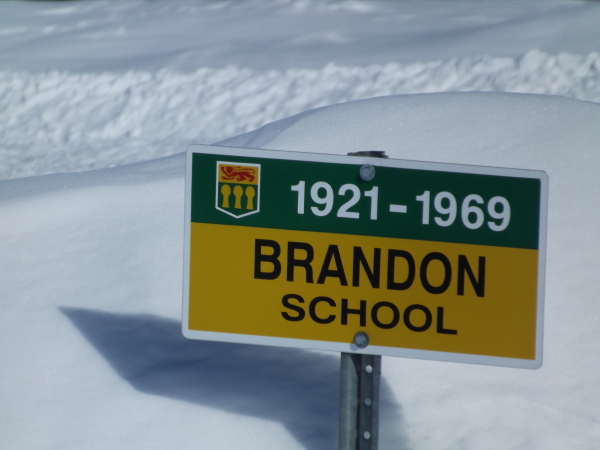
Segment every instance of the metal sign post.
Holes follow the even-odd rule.
[[[186,169],[185,236],[182,331],[186,338],[342,352],[340,449],[376,449],[378,438],[378,397],[382,355],[536,369],[542,365],[543,322],[548,191],[548,175],[538,171],[388,159],[376,152],[361,152],[347,156],[196,145],[188,147]]]
[[[378,446],[379,399],[381,368],[381,356],[373,355],[346,353],[341,353],[340,382],[340,414],[339,437],[339,450],[376,450]]]
[[[378,446],[379,424],[379,400],[381,369],[381,356],[341,352],[340,365],[340,403],[339,450],[377,450]],[[375,172],[371,165],[364,165],[359,172],[359,176],[365,181],[372,180]],[[350,156],[361,156],[387,158],[384,151],[362,151],[348,154]],[[365,348],[368,344],[368,334],[360,332],[355,335],[354,342],[358,348]]]
[[[348,156],[194,145],[187,150],[183,331],[187,338],[482,364],[535,369],[542,365],[543,314],[548,176],[536,171],[388,159],[372,153]],[[369,336],[368,348],[361,347],[354,337],[363,333]]]

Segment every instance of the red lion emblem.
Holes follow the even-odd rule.
[[[226,180],[245,181],[254,182],[256,170],[253,168],[244,167],[236,166],[221,166],[222,178]]]

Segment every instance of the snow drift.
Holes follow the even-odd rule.
[[[497,91],[561,95],[600,103],[600,54],[577,55],[565,53],[552,54],[533,50],[520,57],[468,57],[426,62],[381,64],[365,66],[344,66],[330,64],[320,69],[261,70],[231,66],[224,68],[204,68],[188,73],[166,70],[156,72],[138,71],[94,73],[48,72],[0,72],[0,172],[0,179],[101,168],[151,159],[177,153],[191,143],[208,143],[255,129],[265,124],[317,107],[385,95],[458,91]]]
[[[184,157],[178,155],[149,162],[90,172],[0,181],[0,228],[3,313],[1,317],[0,382],[0,443],[7,448],[239,448],[335,448],[337,424],[337,354],[187,341],[179,334],[182,270]],[[456,93],[383,97],[314,109],[221,142],[228,145],[333,153],[370,149],[385,150],[389,157],[546,170],[550,178],[550,189],[544,367],[535,371],[391,358],[384,358],[383,449],[408,445],[420,449],[459,448],[467,450],[518,448],[553,450],[594,448],[600,437],[599,391],[595,387],[600,364],[595,356],[600,352],[598,254],[597,176],[600,108],[598,104],[554,96],[487,93]]]

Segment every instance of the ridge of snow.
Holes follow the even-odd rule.
[[[259,70],[234,66],[219,69],[205,68],[189,73],[164,70],[154,73],[143,71],[92,73],[74,73],[53,71],[38,73],[0,71],[0,172],[0,179],[16,178],[50,173],[88,170],[152,159],[181,152],[191,143],[209,143],[252,130],[266,124],[313,108],[377,96],[454,91],[494,91],[560,95],[600,103],[600,54],[577,55],[565,53],[553,54],[533,50],[518,58],[480,57],[454,58],[449,60],[411,63],[392,63],[358,67],[330,64],[320,69]]]

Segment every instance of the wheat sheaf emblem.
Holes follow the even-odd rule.
[[[253,214],[258,213],[260,209],[260,174],[261,168],[260,164],[239,163],[231,162],[223,162],[219,161],[217,164],[216,209],[236,218],[240,218]]]

